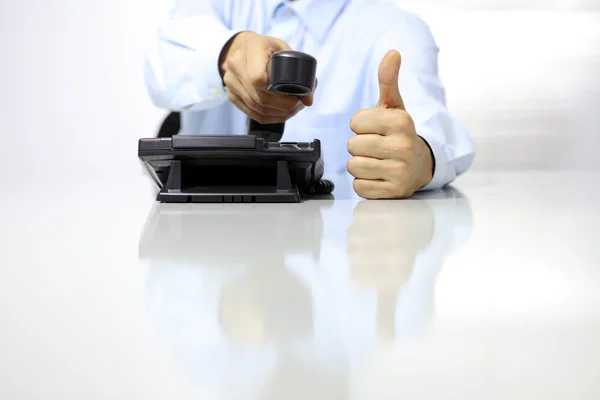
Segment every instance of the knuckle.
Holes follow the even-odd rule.
[[[376,111],[376,109],[363,108],[358,111],[357,114],[360,118],[363,118],[368,117],[373,115],[373,111]]]
[[[406,139],[408,140],[403,140],[400,147],[401,147],[402,153],[406,156],[407,156],[411,155],[414,151],[414,141],[410,139]]]
[[[277,43],[280,49],[282,50],[286,50],[291,49],[289,45],[284,41],[279,39],[277,39]]]
[[[365,192],[364,187],[361,180],[357,179],[354,179],[353,184],[353,189],[357,195],[362,196],[360,197],[365,197],[366,193]]]
[[[249,82],[252,86],[259,86],[263,85],[266,81],[266,78],[264,73],[260,72],[254,72],[249,74],[248,78]]]
[[[409,188],[400,186],[393,195],[394,198],[401,199],[405,199],[409,198],[413,195],[414,191],[409,190]]]
[[[352,155],[356,155],[357,154],[358,146],[358,142],[357,144],[358,138],[357,136],[354,136],[350,138],[347,143],[347,149],[348,153]]]
[[[357,125],[359,121],[359,117],[358,114],[355,114],[351,117],[350,122],[350,127],[352,131],[356,130]]]
[[[398,112],[395,116],[395,125],[399,127],[408,127],[413,125],[414,121],[412,117],[409,113],[402,111]]]
[[[394,185],[393,197],[398,198],[407,198],[411,196],[415,192],[411,188],[407,179],[403,179]]]
[[[227,91],[227,96],[230,102],[234,103],[232,104],[237,104],[237,100],[238,100],[236,95],[230,90]]]
[[[354,157],[352,157],[348,160],[347,165],[347,170],[350,174],[354,175],[356,171],[357,167],[356,163],[357,165],[356,158]]]
[[[381,192],[380,197],[389,199],[397,197],[398,189],[394,185],[390,184],[386,185],[382,185]]]
[[[412,139],[403,137],[397,137],[389,143],[388,150],[392,153],[391,155],[392,157],[400,155],[405,156],[403,157],[410,156],[414,151],[414,142]]]
[[[225,71],[229,71],[233,70],[234,66],[234,59],[235,55],[231,55],[230,57],[226,59],[224,63],[224,67]]]
[[[408,140],[403,141],[402,148],[403,148],[405,153],[409,155],[413,154],[413,153],[415,149],[415,141],[411,139],[406,139]]]
[[[398,183],[394,184],[392,193],[394,197],[404,197],[406,192],[407,192],[408,188],[405,182],[401,181]]]
[[[237,51],[232,54],[228,56],[225,62],[225,69],[234,71],[238,68],[236,67],[241,64],[242,60],[242,55],[240,51]]]
[[[404,162],[398,162],[391,164],[388,168],[389,172],[394,176],[401,178],[406,177],[408,173],[408,165]]]
[[[223,81],[226,87],[231,91],[231,87],[232,79],[231,75],[229,72],[225,72],[223,76]]]
[[[365,117],[367,111],[363,109],[358,111],[351,117],[350,122],[350,126],[352,130],[355,130]]]
[[[273,47],[276,51],[279,50],[289,50],[290,48],[288,44],[284,41],[276,37],[270,36],[266,36],[265,38],[264,36],[266,46],[271,47]]]
[[[364,177],[365,171],[366,173],[365,165],[361,158],[362,157],[352,157],[348,160],[347,165],[347,171],[352,175],[355,177]]]

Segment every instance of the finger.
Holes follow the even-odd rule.
[[[367,157],[356,156],[358,157],[352,157],[348,160],[347,167],[347,171],[354,177],[359,179],[380,180],[385,180],[386,178],[385,170],[382,164],[386,161],[384,160],[379,160]]]
[[[399,90],[398,83],[399,74],[401,63],[401,57],[399,52],[395,50],[390,50],[384,57],[380,64],[378,76],[380,96],[376,107],[405,110],[405,107]]]
[[[408,168],[406,164],[401,161],[385,159],[381,160],[368,157],[356,156],[350,158],[347,165],[348,172],[354,177],[359,179],[378,180],[384,180],[392,182],[401,182],[407,179]]]
[[[246,86],[263,89],[266,90],[268,83],[268,64],[274,49],[269,47],[265,47],[263,42],[258,41],[252,43],[252,45],[248,47],[244,55],[243,67],[241,69],[238,74],[242,83]]]
[[[304,105],[309,107],[313,105],[314,101],[314,93],[309,94],[311,95],[305,96],[299,96],[299,99]]]
[[[308,96],[306,96],[300,97],[300,100],[304,105],[309,107],[313,105],[314,103],[314,94],[318,86],[318,80],[319,79],[315,78],[315,86],[313,92]]]
[[[265,36],[268,41],[269,46],[268,47],[269,53],[269,57],[274,53],[280,51],[288,50],[292,50],[292,48],[284,41],[280,39],[273,37],[269,36]]]
[[[267,115],[257,112],[251,108],[238,95],[232,92],[229,92],[228,95],[230,101],[239,109],[245,114],[252,119],[262,124],[272,124],[285,122],[287,118],[279,116],[273,116]]]
[[[267,107],[288,112],[292,110],[302,103],[297,96],[288,95],[284,94],[271,92],[265,89],[261,88],[250,88],[255,94],[253,101],[257,102],[257,103]]]
[[[414,122],[411,116],[406,111],[379,108],[361,109],[351,118],[350,125],[351,130],[357,134],[372,134],[387,135],[393,132],[400,132],[404,131],[409,132],[414,132]]]
[[[260,114],[266,116],[288,118],[295,107],[285,110],[275,108],[267,106],[259,102],[253,101],[251,94],[248,93],[248,90],[254,91],[254,89],[246,87],[240,82],[239,76],[232,72],[232,73],[227,72],[224,77],[224,80],[228,88],[229,92],[233,93],[240,98],[242,102],[256,114]]]
[[[384,145],[384,138],[386,137],[376,134],[363,134],[361,135],[352,136],[348,141],[347,145],[349,154],[353,156],[360,156],[369,157],[377,159],[383,159],[387,158],[387,152]]]
[[[259,122],[266,123],[261,121],[275,121],[270,123],[277,123],[284,122],[294,116],[305,107],[301,102],[297,102],[294,108],[286,110],[280,110],[267,107],[252,100],[248,94],[248,93],[242,90],[241,95],[237,95],[245,105],[255,115],[262,120],[255,119]]]
[[[353,156],[363,156],[381,160],[386,159],[391,159],[410,163],[415,158],[415,139],[409,134],[398,134],[385,136],[374,134],[363,134],[351,137],[348,141],[348,152]]]
[[[299,112],[305,108],[305,106],[302,102],[298,102],[297,106],[289,113],[288,118],[288,119],[293,117],[294,116]]]
[[[355,179],[353,183],[353,187],[355,192],[361,197],[368,199],[388,199],[397,197],[396,193],[396,189],[395,185],[387,181],[377,180]]]

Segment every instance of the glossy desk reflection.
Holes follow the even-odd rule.
[[[140,257],[150,263],[150,273],[147,288],[148,310],[163,340],[167,342],[188,380],[204,387],[210,387],[222,399],[347,399],[351,397],[353,377],[360,375],[366,358],[375,350],[405,346],[425,331],[433,315],[436,278],[446,256],[466,240],[471,230],[472,218],[469,202],[457,190],[449,190],[406,201],[314,200],[300,204],[212,205],[156,205],[149,216],[140,245]]]

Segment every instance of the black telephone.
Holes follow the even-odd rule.
[[[138,146],[138,157],[160,190],[156,197],[159,202],[299,202],[304,195],[330,195],[334,189],[333,183],[322,179],[324,168],[321,152],[321,142],[316,139],[307,143],[280,142],[286,124],[262,124],[250,119],[247,135],[178,135],[164,137],[140,139]],[[314,91],[317,60],[308,54],[294,51],[282,51],[274,54],[268,63],[269,75],[268,90],[298,96],[308,96]]]

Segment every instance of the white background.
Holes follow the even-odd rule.
[[[2,57],[0,65],[0,110],[2,149],[0,176],[4,181],[38,175],[50,178],[65,172],[85,172],[90,178],[106,176],[128,179],[141,173],[136,154],[138,138],[154,135],[165,113],[152,105],[147,97],[143,80],[143,43],[150,26],[152,2],[139,0],[26,0],[12,1],[2,0],[0,7],[0,46]],[[469,128],[476,142],[477,152],[474,169],[505,168],[561,168],[600,169],[600,159],[597,155],[600,141],[600,2],[595,0],[579,1],[421,0],[399,2],[407,8],[419,12],[430,25],[441,48],[441,73],[448,90],[449,106]]]
[[[1,195],[15,193],[0,209],[0,375],[0,399],[210,399],[209,389],[191,385],[171,349],[148,327],[144,305],[147,271],[138,258],[138,244],[153,198],[137,193],[137,186],[122,199],[93,196],[94,179],[120,178],[120,189],[131,181],[146,182],[136,158],[137,138],[154,134],[165,112],[154,108],[146,96],[142,75],[143,39],[148,29],[150,0],[0,0],[0,161]],[[589,174],[474,174],[466,178],[475,226],[468,243],[445,262],[436,287],[435,318],[422,344],[371,354],[363,372],[352,381],[355,398],[376,398],[399,393],[395,398],[449,397],[458,392],[466,399],[515,398],[525,393],[525,399],[598,399],[598,258],[597,175]],[[478,146],[474,169],[526,168],[600,168],[600,13],[589,0],[580,12],[575,1],[446,1],[416,0],[404,5],[421,13],[430,24],[442,49],[441,66],[450,106],[471,130]],[[48,187],[38,177],[54,178],[65,173],[76,186],[82,176],[90,182],[71,192],[66,200],[12,188],[20,181],[37,191]],[[325,219],[344,242],[343,226],[354,213],[342,201]],[[366,244],[389,244],[400,232],[387,224]],[[439,213],[461,219],[446,208],[453,202],[441,201]],[[334,254],[344,266],[344,256],[334,247]]]

